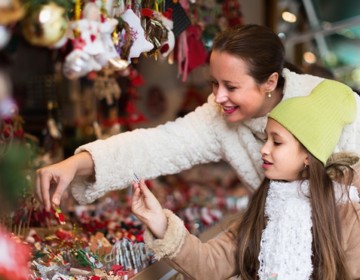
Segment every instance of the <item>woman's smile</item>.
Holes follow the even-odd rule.
[[[225,114],[229,115],[235,112],[239,107],[240,106],[223,106],[223,110]]]

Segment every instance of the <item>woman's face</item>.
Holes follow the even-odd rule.
[[[300,179],[300,175],[304,168],[309,163],[308,154],[307,152],[296,138],[287,130],[281,125],[273,119],[269,119],[266,128],[267,139],[262,148],[261,147],[261,152],[263,163],[262,167],[265,175],[268,179],[277,180],[292,181]]]
[[[215,100],[221,107],[224,115],[228,122],[236,122],[266,115],[267,111],[265,109],[266,99],[268,98],[267,94],[266,85],[258,85],[252,77],[248,73],[247,64],[241,59],[225,52],[213,51],[210,60],[210,73],[213,92],[215,96]]]

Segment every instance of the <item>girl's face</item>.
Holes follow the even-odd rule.
[[[213,92],[215,96],[215,100],[221,107],[224,115],[228,122],[235,122],[247,120],[256,117],[264,116],[267,112],[265,106],[268,97],[266,93],[270,91],[267,84],[258,85],[252,77],[248,73],[247,64],[241,59],[225,52],[212,51],[210,62],[210,73]]]
[[[269,119],[266,127],[266,131],[267,138],[261,150],[263,165],[262,165],[265,175],[268,179],[275,180],[292,181],[300,179],[300,174],[309,163],[308,154],[307,152],[296,138],[287,130],[281,125],[273,119]]]

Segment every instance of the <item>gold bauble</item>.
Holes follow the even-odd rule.
[[[37,10],[26,16],[27,17],[23,20],[22,31],[23,35],[28,42],[34,45],[47,47],[51,47],[65,37],[69,24],[67,19],[65,16],[65,10],[63,7],[59,6],[51,2],[40,6]]]
[[[25,11],[22,5],[19,0],[0,0],[0,25],[8,25],[13,23],[21,19],[24,15]]]

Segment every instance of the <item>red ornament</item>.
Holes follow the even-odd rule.
[[[56,217],[59,224],[63,225],[67,222],[65,222],[65,218],[60,208],[59,207],[54,205],[52,209],[52,211],[55,217]]]

